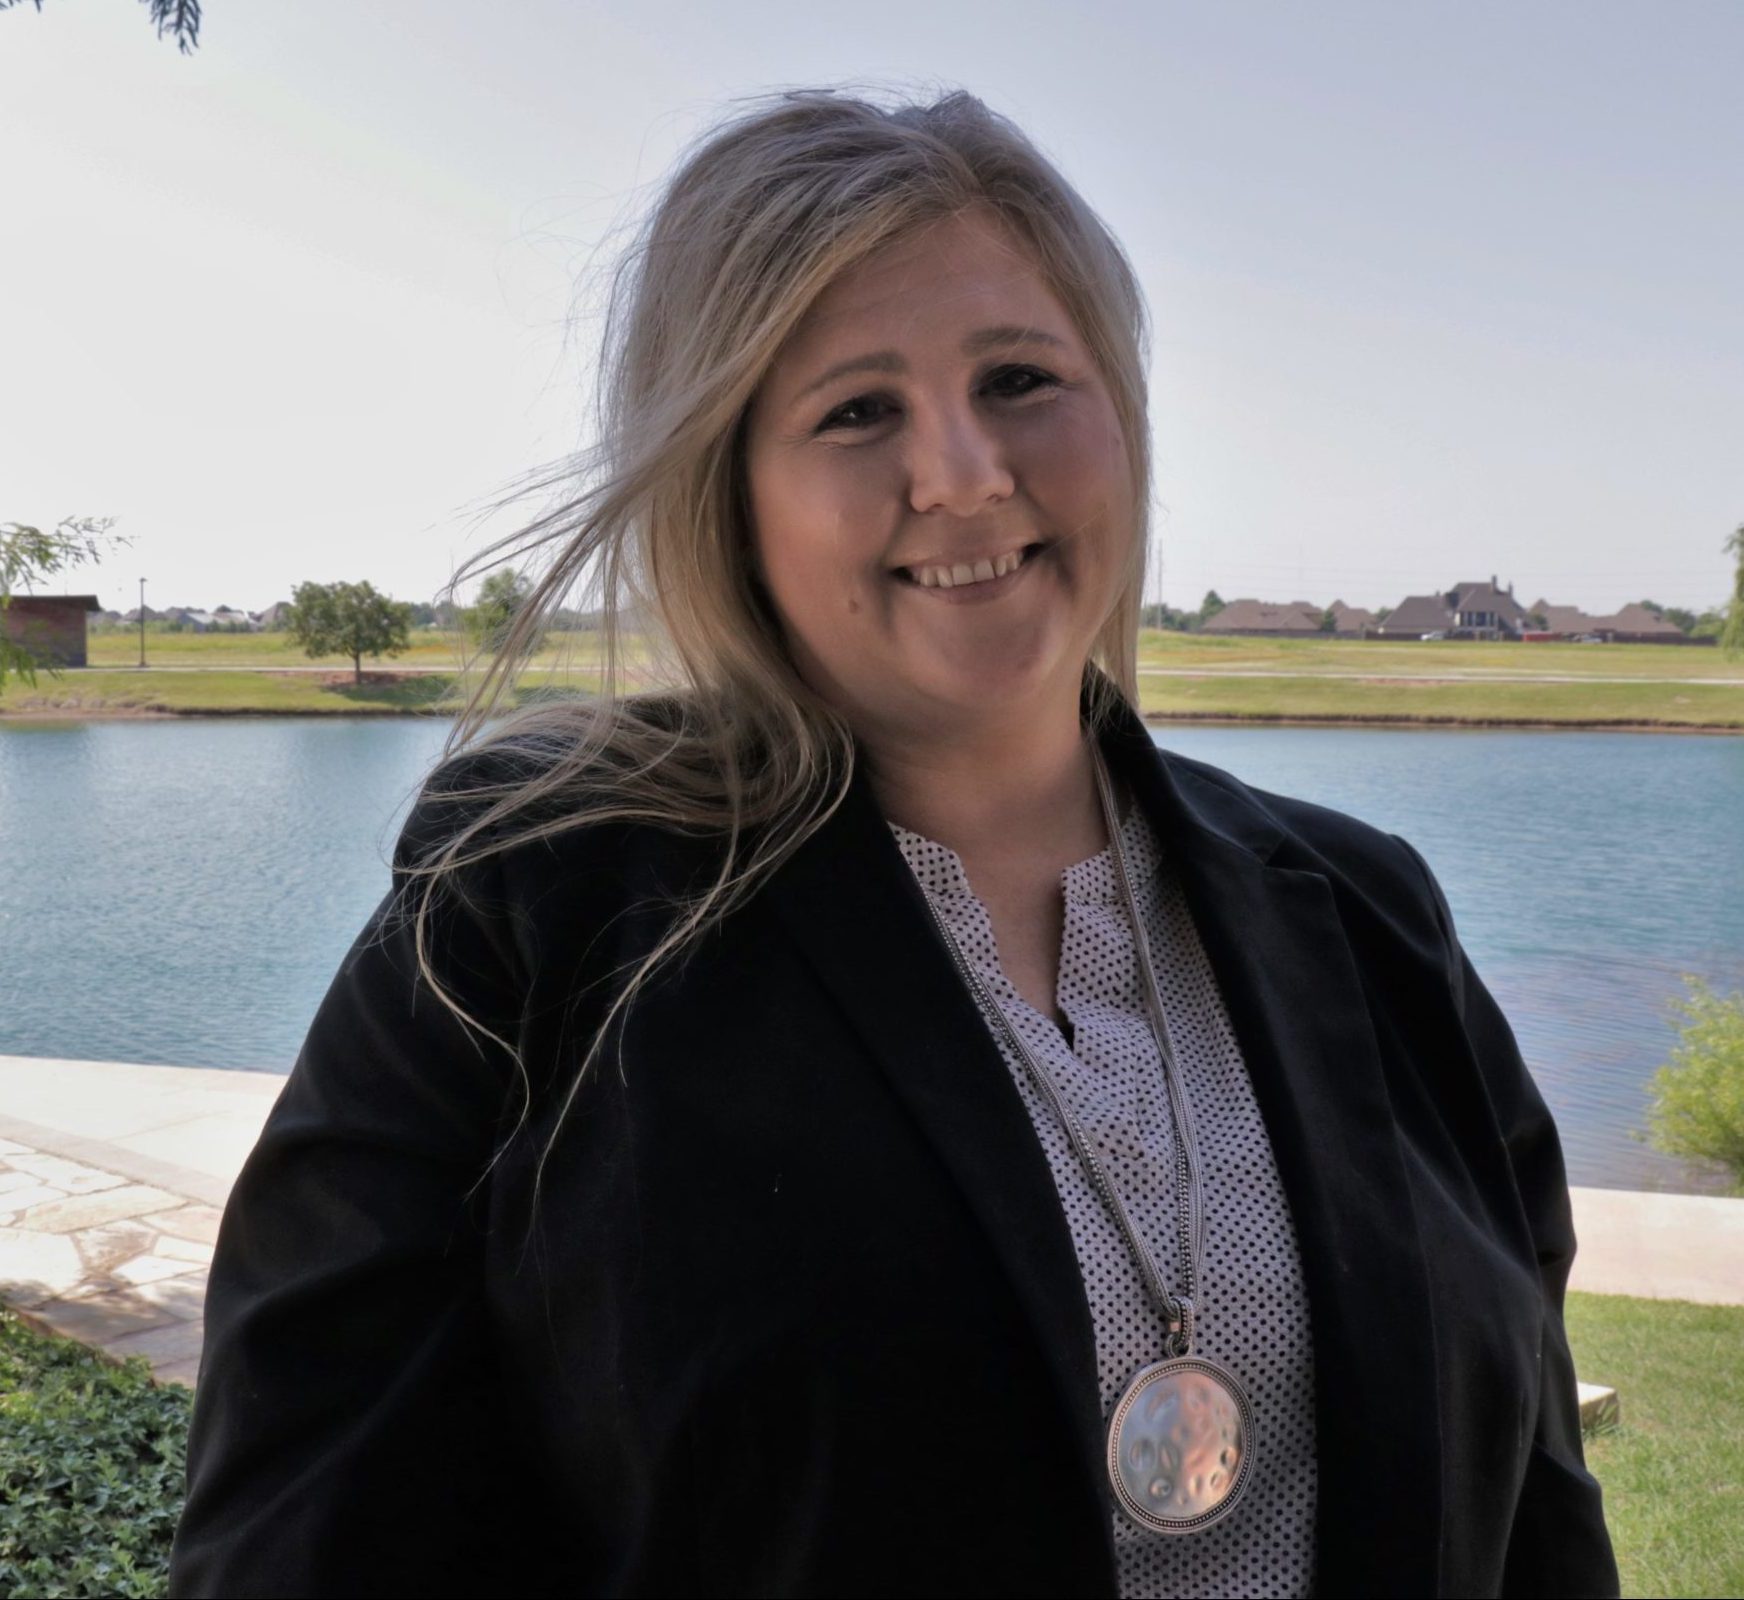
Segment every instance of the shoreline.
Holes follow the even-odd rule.
[[[458,715],[458,706],[452,710],[390,707],[357,707],[339,711],[313,710],[307,708],[223,707],[184,709],[149,707],[33,707],[13,712],[0,707],[0,726],[10,722],[55,723],[73,721],[192,721],[216,719],[268,719],[367,720],[437,718]]]
[[[1354,712],[1340,715],[1307,713],[1166,712],[1143,711],[1142,720],[1160,725],[1189,724],[1263,727],[1271,726],[1440,728],[1452,731],[1494,729],[1517,731],[1598,731],[1624,733],[1744,736],[1744,725],[1619,718],[1550,719],[1500,716],[1471,717],[1453,714],[1394,714]]]
[[[1744,725],[1630,718],[1544,718],[1423,713],[1259,713],[1148,710],[1140,713],[1146,724],[1265,727],[1388,728],[1537,731],[1592,731],[1647,734],[1691,734],[1744,737]],[[451,717],[459,711],[427,707],[351,707],[344,710],[230,707],[197,708],[63,706],[0,710],[0,724],[55,723],[91,721],[171,721],[221,719],[421,719]]]

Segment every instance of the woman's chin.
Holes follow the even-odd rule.
[[[947,727],[963,729],[1045,717],[1055,702],[1075,710],[1083,664],[1022,665],[988,663],[931,675],[908,699],[931,730]]]

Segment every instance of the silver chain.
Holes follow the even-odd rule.
[[[1196,1296],[1203,1260],[1204,1222],[1189,1103],[1172,1048],[1147,940],[1133,888],[1109,777],[1100,750],[1091,740],[1093,768],[1122,899],[1131,924],[1145,1000],[1167,1090],[1175,1138],[1176,1214],[1184,1291],[1177,1296],[1165,1282],[1148,1242],[1143,1238],[1089,1136],[1049,1072],[1033,1054],[944,921],[929,893],[924,897],[962,979],[983,1002],[1067,1132],[1079,1158],[1120,1227],[1153,1300],[1168,1327],[1166,1355],[1177,1358],[1191,1352],[1197,1311]]]

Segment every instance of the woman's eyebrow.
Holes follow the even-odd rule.
[[[794,396],[792,404],[797,405],[817,390],[841,377],[858,372],[900,373],[906,370],[906,361],[895,351],[881,351],[854,357],[833,365],[815,378]],[[962,355],[973,356],[991,348],[1027,343],[1061,347],[1065,341],[1038,329],[1013,325],[1001,325],[981,329],[965,337],[960,347]]]

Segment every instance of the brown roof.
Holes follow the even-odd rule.
[[[1419,634],[1450,629],[1454,624],[1454,619],[1442,595],[1406,596],[1379,626],[1381,631],[1388,634]]]
[[[1315,633],[1319,631],[1321,613],[1306,602],[1271,603],[1250,599],[1235,599],[1204,623],[1202,632],[1234,632]]]
[[[1456,611],[1476,611],[1493,613],[1501,618],[1519,622],[1524,618],[1525,611],[1510,593],[1500,588],[1492,581],[1486,582],[1481,581],[1455,585],[1456,601],[1452,609]]]
[[[1339,635],[1360,634],[1366,629],[1375,625],[1375,614],[1369,610],[1339,605],[1331,609],[1335,612],[1336,622],[1335,630]]]
[[[1590,631],[1598,620],[1577,607],[1553,605],[1540,601],[1532,608],[1545,617],[1548,630],[1563,633],[1582,633]]]
[[[26,594],[12,596],[9,602],[9,608],[19,612],[61,609],[70,607],[83,612],[96,612],[102,609],[96,595],[46,595]]]
[[[1618,632],[1661,635],[1668,637],[1682,637],[1682,631],[1675,624],[1655,615],[1640,603],[1629,603],[1612,616],[1597,619],[1597,626]]]
[[[1661,636],[1666,638],[1681,637],[1683,633],[1675,624],[1656,616],[1640,603],[1629,603],[1612,615],[1591,615],[1577,607],[1550,605],[1540,601],[1532,608],[1544,615],[1549,631],[1576,635],[1591,633],[1623,633]]]

